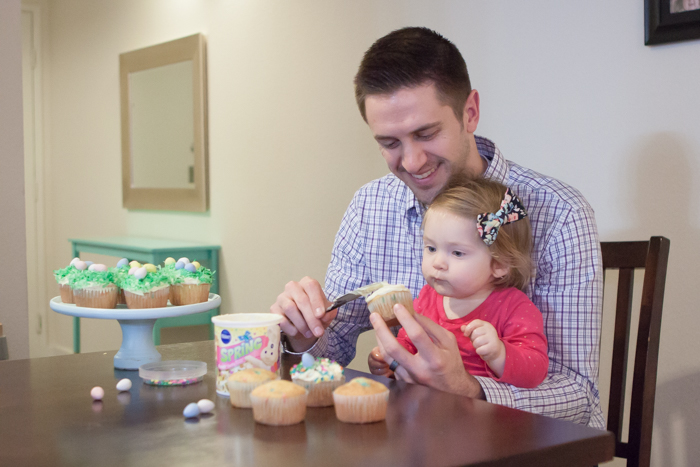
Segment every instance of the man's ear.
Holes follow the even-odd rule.
[[[492,266],[491,264],[492,274],[495,279],[500,279],[507,275],[509,271],[510,267],[496,260],[492,260]]]
[[[467,132],[472,134],[476,131],[480,115],[480,100],[478,90],[473,89],[466,100],[463,112],[463,120],[464,128]]]

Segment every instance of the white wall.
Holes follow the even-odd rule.
[[[698,330],[700,322],[692,292],[700,229],[692,201],[698,198],[700,134],[696,129],[700,67],[700,41],[652,47],[643,46],[643,3],[636,0],[576,2],[531,1],[523,2],[429,1],[243,1],[218,2],[135,0],[112,2],[66,0],[50,2],[49,145],[47,151],[53,171],[47,189],[51,214],[47,265],[58,269],[70,260],[68,237],[128,234],[212,242],[222,245],[222,312],[267,311],[286,281],[308,274],[322,280],[335,232],[348,201],[359,186],[387,171],[353,101],[352,78],[363,53],[376,38],[405,25],[424,25],[436,29],[455,42],[465,55],[475,88],[481,92],[482,116],[478,133],[495,139],[506,157],[579,187],[595,208],[602,240],[643,239],[655,234],[669,236],[672,245],[662,331],[653,458],[655,465],[685,465],[700,457],[700,445],[692,441],[700,428],[700,406],[697,402],[700,373]],[[204,215],[158,212],[128,212],[121,208],[118,54],[187,35],[203,31],[208,43],[211,211]],[[110,323],[84,319],[84,350],[104,349],[104,333],[119,333]],[[49,344],[70,348],[70,320],[51,312],[49,316]],[[49,296],[56,295],[55,284],[49,285]],[[357,362],[366,359],[366,346]]]
[[[0,141],[2,145],[0,149],[0,255],[3,265],[0,269],[0,318],[11,358],[29,358],[29,350],[27,303],[27,274],[24,187],[24,174],[22,102],[22,57],[20,0],[0,1],[0,110]]]

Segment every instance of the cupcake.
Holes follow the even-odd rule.
[[[365,298],[369,308],[370,312],[376,312],[386,321],[389,326],[394,326],[400,324],[396,318],[393,309],[394,305],[399,303],[405,306],[409,313],[415,314],[413,307],[413,299],[410,291],[403,285],[386,285],[375,291],[370,295]]]
[[[389,395],[389,391],[387,387],[380,383],[370,379],[362,377],[358,377],[343,385],[337,388],[333,393],[336,415],[340,421],[348,423],[368,423],[380,421],[385,419]]]
[[[324,407],[333,405],[333,391],[345,382],[344,370],[341,365],[326,358],[315,359],[310,354],[306,353],[302,357],[302,362],[293,366],[290,370],[290,374],[292,382],[301,386],[308,390],[307,406],[312,407]]]
[[[164,268],[171,278],[170,300],[171,304],[176,306],[194,304],[204,302],[208,300],[213,274],[211,270],[202,266],[196,261],[190,262],[188,258],[183,257],[176,261],[172,258],[166,259]]]
[[[166,307],[168,301],[170,285],[170,280],[168,275],[163,273],[153,264],[146,264],[137,268],[138,263],[132,265],[127,275],[121,283],[125,296],[127,307],[132,309],[143,308],[155,308]]]
[[[123,258],[118,261],[116,267],[112,271],[114,275],[115,281],[115,285],[117,285],[118,291],[118,297],[117,304],[126,304],[124,293],[122,286],[123,281],[127,278],[130,268],[129,263],[127,258]]]
[[[69,278],[79,270],[73,265],[81,259],[77,258],[74,258],[67,267],[53,271],[54,276],[59,286],[60,295],[63,303],[70,304],[74,303],[73,293],[69,283]]]
[[[253,416],[256,422],[268,425],[290,425],[302,422],[306,414],[306,407],[307,391],[300,386],[291,382],[282,380],[274,380],[261,385],[254,389],[250,394],[250,399],[252,404]]]
[[[72,290],[75,304],[80,307],[99,308],[105,308],[110,309],[116,307],[117,299],[117,287],[114,282],[114,275],[104,264],[90,264],[88,267],[87,262],[79,261],[74,262],[74,265],[78,271],[71,275],[69,279],[69,284]]]
[[[231,405],[235,407],[244,408],[251,408],[251,403],[249,396],[252,390],[261,385],[270,381],[280,379],[277,374],[268,370],[256,368],[251,368],[238,371],[230,376],[227,381],[227,387],[229,392]]]

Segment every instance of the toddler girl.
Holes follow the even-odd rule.
[[[422,272],[427,283],[414,302],[415,311],[454,333],[466,369],[471,375],[492,377],[496,380],[525,388],[536,387],[545,379],[548,367],[547,344],[543,331],[542,314],[522,291],[527,286],[532,270],[530,224],[523,206],[512,191],[500,183],[483,179],[454,182],[436,197],[427,211],[423,222],[424,248]],[[375,347],[368,358],[372,374],[389,376],[393,374]],[[402,327],[397,338],[404,347],[415,354],[417,350]]]

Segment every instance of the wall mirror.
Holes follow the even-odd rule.
[[[191,36],[125,53],[120,55],[120,95],[121,105],[123,206],[128,209],[145,209],[206,212],[208,206],[207,106],[205,42],[203,34]]]

